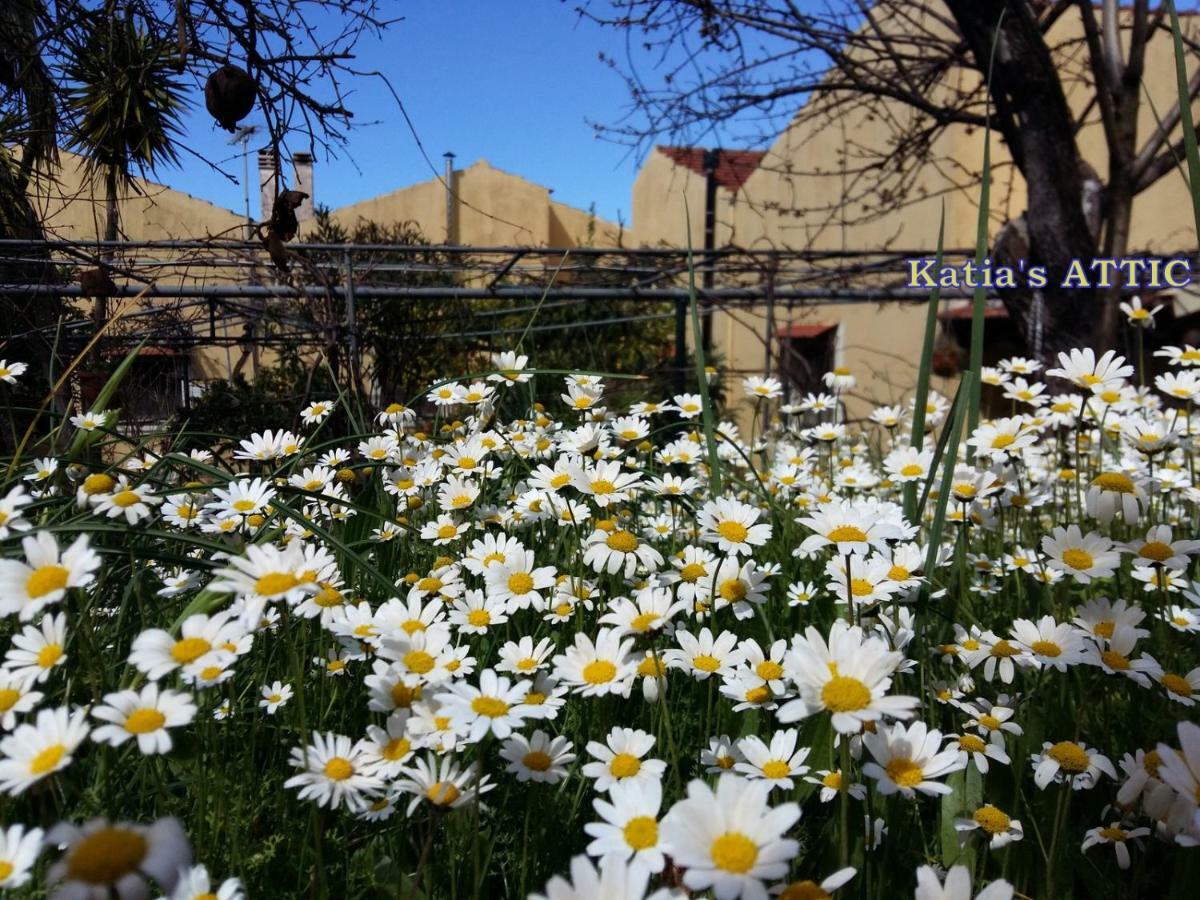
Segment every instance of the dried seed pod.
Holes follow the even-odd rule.
[[[252,77],[240,68],[231,64],[225,64],[210,74],[205,86],[205,96],[206,108],[222,128],[233,133],[238,122],[246,117],[254,107],[257,91],[257,84]]]
[[[84,270],[79,273],[79,281],[82,295],[97,298],[104,298],[112,296],[118,292],[118,288],[111,278],[105,265],[92,269]]]
[[[284,190],[275,199],[270,220],[270,229],[281,240],[286,242],[294,238],[298,230],[299,224],[295,211],[309,195],[304,192],[293,190]]]

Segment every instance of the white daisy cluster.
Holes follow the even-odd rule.
[[[1200,729],[1188,722],[1200,684],[1195,471],[1200,350],[1162,348],[1163,371],[1139,375],[1116,354],[1070,351],[1051,369],[1015,356],[982,372],[988,418],[957,440],[945,398],[927,399],[924,434],[912,434],[912,405],[878,406],[863,423],[847,423],[844,402],[858,381],[842,368],[825,375],[825,393],[794,397],[774,377],[748,378],[749,435],[719,415],[706,432],[700,394],[645,399],[613,377],[538,374],[519,353],[497,354],[491,375],[434,385],[411,405],[391,403],[372,416],[346,412],[369,431],[338,434],[345,401],[308,402],[295,423],[190,452],[166,440],[129,444],[105,436],[120,424],[97,412],[75,423],[91,436],[78,453],[20,461],[0,500],[0,610],[6,630],[0,677],[0,789],[23,820],[0,832],[0,888],[28,884],[45,842],[66,853],[44,874],[49,883],[110,873],[89,841],[133,861],[120,871],[180,896],[240,897],[240,882],[216,890],[181,850],[158,860],[153,847],[186,845],[169,814],[210,829],[226,803],[263,804],[255,820],[311,815],[311,824],[277,833],[288,855],[338,842],[370,847],[402,827],[416,854],[399,862],[414,896],[501,895],[517,888],[488,861],[501,858],[548,898],[909,896],[924,898],[1059,896],[1083,852],[1131,897],[1154,882],[1155,869],[1125,874],[1139,854],[1168,866],[1200,842]],[[65,818],[84,795],[120,803],[106,780],[113,770],[163,793],[153,827],[98,821],[56,832],[42,799],[63,797]]]

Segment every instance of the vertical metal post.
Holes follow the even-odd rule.
[[[360,390],[360,368],[355,289],[353,273],[353,264],[350,251],[344,249],[343,256],[346,313],[345,324],[348,342],[348,370],[351,375],[352,391],[357,394]]]
[[[717,186],[716,172],[720,162],[721,150],[717,148],[704,151],[703,162],[703,170],[705,177],[704,242],[704,267],[702,271],[702,286],[706,293],[714,286],[713,257],[715,242]],[[712,348],[712,311],[705,303],[702,322],[703,344],[706,355]]]
[[[446,245],[452,245],[457,244],[456,198],[454,188],[454,164],[455,154],[447,151],[444,155],[445,164],[443,177],[446,197]]]
[[[686,383],[687,349],[686,344],[686,327],[688,307],[687,301],[678,298],[675,302],[675,366],[674,389],[676,394],[685,393]]]
[[[769,264],[766,275],[765,295],[766,305],[766,323],[765,360],[764,375],[773,375],[773,350],[776,339],[775,328],[775,301],[774,297],[775,291],[776,271],[773,259]]]

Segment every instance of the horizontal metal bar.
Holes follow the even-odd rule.
[[[500,286],[493,289],[453,286],[388,286],[355,284],[356,299],[422,299],[435,300],[458,299],[581,299],[662,302],[688,299],[690,295],[687,288],[574,287]],[[286,298],[340,296],[346,292],[343,285],[318,286],[256,285],[219,284],[215,285],[159,285],[143,288],[136,285],[118,286],[112,297],[181,298],[203,297],[222,298]],[[775,301],[812,301],[818,303],[894,302],[928,301],[929,293],[923,289],[775,288],[769,295]],[[763,287],[723,287],[696,291],[699,299],[713,301],[766,302],[768,291]],[[22,285],[0,284],[0,296],[87,296],[79,285]],[[971,293],[943,289],[942,299],[967,299]]]
[[[328,252],[435,253],[453,256],[494,255],[508,257],[517,254],[560,257],[566,254],[576,257],[619,256],[630,258],[663,258],[686,257],[689,251],[683,248],[666,248],[574,247],[570,248],[506,246],[486,247],[462,245],[356,244],[338,244],[297,242],[288,245],[288,249],[305,252]],[[206,240],[129,241],[0,239],[0,250],[7,248],[76,249],[85,248],[118,249],[232,249],[261,252],[264,246],[259,242],[216,239]],[[929,248],[875,250],[807,250],[784,248],[740,248],[726,247],[710,251],[694,250],[690,253],[695,260],[718,259],[728,257],[812,259],[844,259],[848,258],[930,256]],[[969,249],[945,249],[945,256],[971,256],[976,251]]]

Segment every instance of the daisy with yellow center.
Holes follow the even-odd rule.
[[[951,793],[952,789],[937,779],[963,768],[957,749],[941,749],[942,735],[938,730],[929,730],[924,722],[919,720],[907,727],[902,724],[863,735],[863,744],[875,760],[863,766],[863,776],[876,779],[880,794],[888,795],[899,792],[908,799],[913,799],[917,792],[930,795]]]
[[[22,723],[8,736],[0,740],[0,790],[12,795],[19,795],[34,783],[67,767],[73,760],[73,754],[89,733],[85,710],[71,711],[65,707],[39,710],[34,723]]]
[[[567,777],[568,767],[576,758],[571,742],[563,736],[552,737],[538,728],[528,737],[514,733],[505,743],[500,752],[501,758],[507,761],[507,771],[516,776],[518,781],[551,784],[557,784]]]
[[[344,805],[353,812],[361,812],[383,791],[384,781],[371,771],[371,757],[365,742],[356,742],[346,736],[333,733],[313,732],[311,745],[292,748],[289,764],[300,771],[283,783],[285,788],[299,787],[299,797],[304,800],[315,800],[319,806],[335,809]]]
[[[1030,762],[1034,769],[1034,780],[1038,788],[1043,790],[1052,782],[1068,782],[1075,790],[1092,788],[1102,773],[1116,779],[1116,772],[1109,759],[1084,745],[1068,739],[1056,742],[1044,742],[1042,754],[1032,754]]]
[[[783,877],[799,846],[795,840],[784,837],[800,816],[800,808],[792,802],[770,807],[767,803],[770,786],[764,781],[752,781],[728,773],[720,775],[714,790],[701,780],[694,780],[688,785],[687,798],[675,804],[663,820],[660,831],[663,844],[669,846],[674,863],[684,870],[683,883],[690,891],[702,892],[711,888],[717,897],[765,896],[765,882]]]
[[[198,709],[190,696],[167,689],[160,690],[156,683],[150,682],[139,691],[127,690],[105,695],[103,704],[92,709],[92,715],[106,724],[96,728],[92,736],[94,740],[118,746],[135,737],[140,751],[144,755],[167,753],[173,745],[168,729],[189,724],[194,718]]]
[[[0,559],[0,617],[18,613],[21,621],[30,621],[45,607],[62,599],[68,589],[84,587],[92,583],[95,571],[100,567],[100,556],[90,549],[88,535],[80,535],[65,551],[61,551],[54,536],[49,531],[41,531],[22,540],[25,562],[15,559]]]

